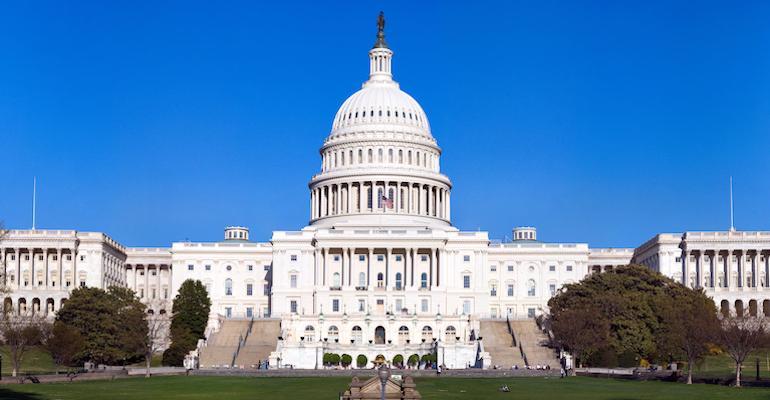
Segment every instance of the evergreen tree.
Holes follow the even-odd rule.
[[[211,304],[208,294],[203,284],[198,280],[187,279],[181,286],[173,302],[172,312],[173,314],[170,328],[171,344],[162,356],[164,365],[181,366],[187,353],[195,348],[199,339],[205,338],[205,330],[208,320]]]

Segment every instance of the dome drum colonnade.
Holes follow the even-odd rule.
[[[374,47],[369,51],[370,75],[360,90],[352,95],[343,103],[334,119],[331,132],[320,150],[322,161],[321,172],[310,181],[311,225],[338,222],[334,217],[379,213],[425,217],[430,225],[449,226],[451,181],[441,173],[439,160],[441,151],[431,133],[427,116],[417,101],[400,89],[399,84],[392,79],[392,52],[385,43],[384,34],[380,31]]]

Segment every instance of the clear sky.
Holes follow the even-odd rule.
[[[770,2],[617,2],[484,1],[217,2],[40,2],[5,3],[0,14],[0,218],[11,229],[31,226],[32,178],[38,176],[38,228],[104,231],[127,246],[166,246],[176,240],[219,241],[225,224],[250,226],[253,240],[268,241],[272,230],[298,230],[307,224],[309,211],[307,182],[320,168],[318,150],[342,101],[359,88],[368,75],[367,52],[375,40],[377,12],[386,12],[388,42],[395,52],[394,73],[401,86],[423,105],[442,149],[442,169],[453,181],[453,224],[464,230],[488,230],[493,238],[503,238],[516,225],[535,225],[543,241],[589,242],[592,246],[636,246],[657,233],[688,230],[723,230],[729,227],[728,176],[735,179],[736,226],[745,230],[770,230]]]

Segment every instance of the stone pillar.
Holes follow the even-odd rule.
[[[359,196],[358,200],[359,204],[359,212],[362,213],[364,212],[366,204],[365,201],[366,195],[366,191],[365,187],[364,182],[359,182]]]
[[[350,214],[351,213],[353,212],[353,207],[351,206],[352,196],[352,183],[348,182],[346,188],[346,213]]]
[[[682,282],[686,287],[690,287],[690,278],[689,280],[690,274],[689,255],[689,251],[685,250],[684,249],[682,254],[683,272],[683,277]]]
[[[710,260],[709,271],[709,287],[714,289],[715,285],[715,276],[716,264],[718,256],[718,251],[714,251],[711,256]]]
[[[341,272],[341,276],[340,287],[344,287],[345,285],[345,275],[346,277],[345,270],[346,252],[346,248],[342,248],[341,251],[340,262],[341,260],[340,266]]]
[[[751,287],[756,288],[757,288],[757,272],[758,268],[757,268],[759,260],[759,251],[755,251],[755,253],[752,259],[751,269],[752,273],[751,283]]]
[[[21,259],[20,248],[14,248],[14,252],[16,257],[16,279],[17,289],[22,287],[21,286],[21,269],[20,267],[21,263]]]
[[[161,293],[162,290],[161,286],[161,265],[156,265],[156,271],[157,275],[156,284],[157,285],[156,289],[157,299],[161,299],[162,298]]]
[[[374,212],[376,208],[377,204],[376,200],[377,192],[376,182],[372,181],[371,183],[370,181],[371,189],[371,196],[366,196],[368,197],[368,201],[371,200],[371,207],[370,212]],[[368,280],[368,275],[367,278]]]
[[[367,289],[371,289],[371,281],[370,276],[371,268],[370,270],[371,264],[371,257],[373,253],[373,249],[371,248],[367,248],[367,256],[366,254],[367,264],[366,281]]]
[[[347,248],[348,256],[348,286],[352,286],[352,261],[355,255],[355,250],[351,248]]]
[[[57,248],[57,257],[58,261],[57,276],[57,283],[60,290],[63,286],[63,255],[62,250],[61,248]]]
[[[322,248],[323,265],[322,270],[322,284],[325,288],[327,287],[326,280],[328,261],[328,249],[326,248]]]
[[[699,249],[698,254],[696,260],[696,272],[695,270],[696,276],[696,282],[694,286],[694,288],[701,288],[702,286],[702,275],[703,263],[704,251]]]
[[[435,249],[435,253],[436,277],[436,285],[435,283],[436,288],[440,288],[440,268],[441,262],[440,255],[440,251],[437,247],[437,249]]]
[[[410,275],[404,275],[409,277],[410,282],[409,286],[414,288],[414,249],[409,248],[411,249],[406,249],[406,253],[407,265],[404,269],[409,268],[411,272],[410,271]]]
[[[743,254],[744,254],[742,250],[736,250],[737,268],[738,272],[737,287],[742,288],[745,286],[745,279],[743,258]]]
[[[390,262],[391,248],[386,247],[385,250],[385,286],[386,290],[388,290],[389,282],[389,276],[390,272],[389,267]]]
[[[731,261],[732,251],[727,250],[723,257],[723,266],[725,282],[723,287],[728,288],[732,287],[731,270]]]
[[[770,287],[770,252],[765,254],[765,265],[764,270],[765,268],[765,288],[766,288]]]
[[[314,250],[314,271],[313,269],[314,277],[314,286],[318,286],[318,281],[320,259],[321,255],[320,254],[320,249],[316,248]]]
[[[428,286],[431,290],[433,289],[434,281],[434,256],[433,249],[429,249],[429,253],[428,257],[429,263],[429,282]]]
[[[341,188],[340,184],[337,184],[333,187],[335,187],[335,215],[339,215],[341,212]]]

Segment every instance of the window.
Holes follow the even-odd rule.
[[[333,275],[332,286],[332,287],[337,288],[341,287],[340,286],[340,273],[335,272]]]
[[[333,257],[333,261],[337,262],[340,261],[340,256],[338,255],[334,255]]]
[[[530,279],[527,283],[527,292],[528,296],[532,297],[536,296],[536,285],[535,281]]]
[[[57,255],[53,255],[52,258],[53,261],[58,261],[58,257]]]
[[[359,275],[358,283],[359,287],[365,287],[366,285],[366,275],[364,272],[360,272]]]
[[[490,296],[495,297],[497,296],[497,286],[496,284],[492,284],[490,288]]]
[[[153,288],[151,294],[152,292],[151,298],[154,299],[156,298],[156,289]]]
[[[552,296],[554,296],[556,291],[556,285],[554,284],[549,284],[549,289],[551,297]]]
[[[248,296],[252,296],[253,294],[253,284],[249,283],[246,286],[246,295]]]
[[[509,272],[513,272],[514,270],[514,266],[512,265],[508,265],[507,267],[507,271]]]
[[[188,271],[193,271],[194,269],[194,265],[190,264],[188,266]]]
[[[290,312],[294,314],[298,313],[297,312],[297,301],[295,300],[291,300],[290,303]]]
[[[80,282],[80,287],[85,287],[86,285],[87,284],[83,281]]]
[[[464,300],[463,303],[463,314],[467,315],[471,314],[471,301],[469,300]]]
[[[290,261],[295,262],[297,261],[297,255],[291,255],[290,257]]]
[[[271,265],[264,265],[263,268],[263,270],[267,272],[268,270],[269,272],[270,266]]]
[[[466,262],[470,262],[470,255],[464,255],[463,257],[463,261]]]
[[[402,299],[396,299],[395,302],[395,309],[397,313],[402,311],[403,307],[403,303]]]
[[[470,288],[470,275],[464,275],[463,278],[463,287],[467,289]]]
[[[247,307],[246,310],[246,317],[248,318],[252,318],[253,316],[253,307]]]
[[[427,273],[424,273],[424,271],[421,275],[421,288],[427,288]]]
[[[549,267],[549,271],[551,272],[555,272],[556,270],[556,266],[554,265],[550,265]]]
[[[396,278],[395,286],[397,290],[400,290],[402,286],[402,275],[399,271],[397,274],[396,272],[395,280]]]
[[[497,270],[497,269],[496,265],[490,265],[490,272],[496,272]]]
[[[528,316],[528,318],[535,318],[535,308],[528,308],[527,312]]]
[[[567,265],[566,268],[567,271],[570,272],[573,270],[573,266],[571,265]]]
[[[429,308],[429,304],[428,299],[421,299],[421,312],[428,312]]]
[[[263,286],[263,295],[268,296],[270,295],[270,288],[268,283],[264,283]]]
[[[333,299],[332,302],[332,311],[335,312],[339,312],[339,299]]]
[[[380,262],[384,261],[384,256],[382,255],[377,255],[377,261]]]
[[[25,261],[29,261],[30,260],[30,256],[29,255],[25,255]],[[82,255],[81,257],[81,262],[82,260]]]
[[[378,273],[377,276],[377,287],[381,288],[382,287],[384,286],[383,274],[382,273]]]
[[[211,269],[211,265],[205,265],[205,269],[206,271],[210,271]]]
[[[428,260],[428,256],[426,255],[421,255],[421,258],[420,258],[422,262],[427,262]]]
[[[225,314],[226,318],[231,318],[232,316],[232,308],[230,307],[226,307],[225,310]]]
[[[163,289],[164,295],[163,299],[164,297],[164,299],[168,299],[168,290],[169,289],[165,288]]]
[[[360,312],[362,313],[366,311],[366,307],[365,300],[363,299],[359,299],[358,302],[358,312]]]
[[[395,261],[400,262],[402,261],[402,256],[400,255],[396,255],[395,257]]]
[[[248,265],[247,270],[249,271],[253,271],[253,265]]]
[[[512,284],[508,284],[507,287],[507,296],[509,297],[513,297],[514,295],[514,285]]]

